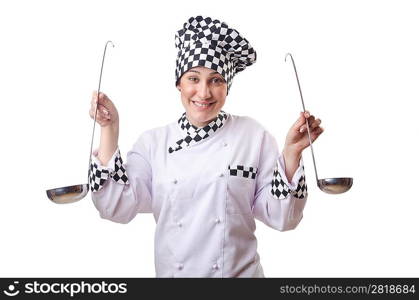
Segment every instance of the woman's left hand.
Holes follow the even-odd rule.
[[[300,117],[298,119],[290,129],[287,135],[285,143],[284,150],[289,153],[293,153],[296,157],[297,156],[301,155],[302,151],[310,145],[310,143],[307,134],[306,118],[309,124],[310,130],[310,134],[312,142],[313,142],[323,133],[324,129],[320,126],[321,120],[316,118],[307,111],[305,113],[303,112],[300,113]]]

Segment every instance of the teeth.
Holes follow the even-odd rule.
[[[193,102],[194,104],[200,107],[207,107],[211,104],[202,104],[197,102]]]

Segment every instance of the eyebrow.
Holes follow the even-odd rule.
[[[188,72],[194,72],[200,74],[200,72],[196,70],[188,70]],[[211,72],[210,75],[217,74],[219,73],[215,71],[213,72]]]

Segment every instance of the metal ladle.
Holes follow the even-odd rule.
[[[95,114],[91,142],[89,155],[88,178],[87,184],[82,184],[63,187],[58,188],[50,189],[46,191],[48,198],[55,203],[60,204],[71,203],[79,201],[87,195],[89,191],[90,183],[90,170],[92,150],[94,138],[95,127],[98,108],[98,105],[96,104]],[[104,50],[101,67],[100,74],[98,89],[97,93],[98,97],[99,97],[103,68],[105,56],[108,44],[110,44],[114,47],[113,41],[107,41]]]
[[[313,149],[311,136],[308,121],[306,118],[306,122],[308,137],[310,144],[311,152],[314,165],[315,172],[317,183],[317,187],[324,192],[331,194],[338,194],[343,193],[349,190],[353,183],[353,178],[348,177],[332,178],[318,179],[318,175],[314,155],[314,151]],[[285,57],[285,61],[287,61],[288,56],[291,58],[295,73],[297,81],[303,108],[303,111],[306,112],[305,106],[298,76],[294,60],[291,54],[287,53]]]

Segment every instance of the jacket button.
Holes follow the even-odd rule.
[[[218,270],[219,268],[218,264],[214,264],[212,267],[213,270]]]
[[[225,147],[228,145],[225,141],[223,144],[224,148]]]
[[[222,173],[218,175],[220,176],[218,177],[224,177],[224,174]]]
[[[177,184],[178,183],[177,179],[175,179],[171,182],[174,184]]]
[[[177,222],[177,226],[180,227],[182,227],[182,223],[181,222]]]
[[[184,265],[181,263],[178,264],[178,269],[181,270],[183,269]]]
[[[219,218],[216,218],[215,221],[215,223],[219,224],[221,221]]]

